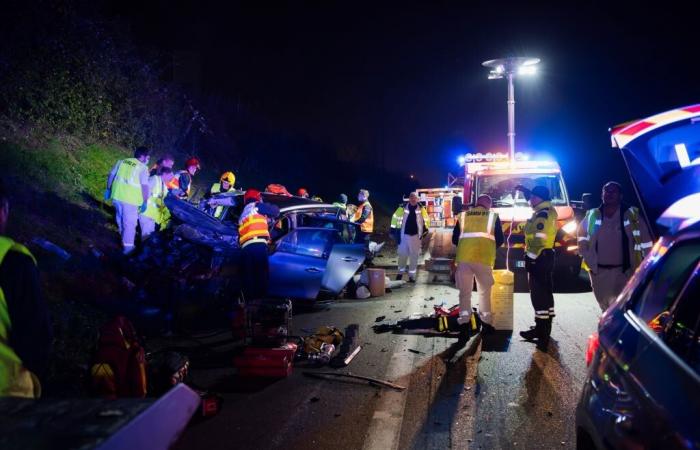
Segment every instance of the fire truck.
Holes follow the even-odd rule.
[[[497,252],[496,268],[508,268],[516,273],[524,271],[525,263],[524,249],[525,243],[523,228],[527,219],[531,217],[533,212],[522,192],[514,190],[516,186],[521,185],[529,189],[539,185],[547,187],[551,195],[551,203],[558,213],[557,234],[555,244],[556,264],[555,269],[558,274],[577,276],[581,269],[581,259],[577,252],[576,230],[577,226],[572,205],[569,199],[560,167],[556,161],[529,160],[526,154],[516,153],[515,160],[511,161],[507,154],[497,153],[469,153],[459,159],[464,168],[464,177],[448,177],[448,182],[453,185],[463,184],[462,201],[464,206],[473,205],[479,195],[487,194],[493,199],[493,210],[499,214],[507,244],[503,246]]]

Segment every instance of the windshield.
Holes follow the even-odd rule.
[[[476,195],[486,194],[492,197],[494,207],[520,206],[527,206],[527,201],[520,191],[516,192],[514,197],[514,188],[518,185],[522,185],[529,189],[539,185],[547,187],[551,196],[551,201],[553,205],[568,205],[568,200],[561,175],[557,174],[530,173],[532,174],[509,174],[487,175],[479,176],[476,180]]]

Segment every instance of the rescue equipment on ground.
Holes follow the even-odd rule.
[[[130,321],[122,316],[117,316],[100,328],[97,350],[94,356],[90,371],[91,383],[91,391],[96,395],[113,399],[127,397],[145,397],[147,390],[147,382],[145,353],[143,348],[140,344],[135,329]]]

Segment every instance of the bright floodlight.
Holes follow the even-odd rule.
[[[461,167],[462,166],[465,164],[466,160],[465,156],[463,155],[458,157],[458,163]]]
[[[514,85],[513,80],[516,75],[534,75],[536,72],[536,65],[540,62],[540,58],[516,57],[496,59],[483,62],[482,65],[491,69],[488,78],[495,79],[507,78],[508,82],[508,135],[511,161],[515,161],[515,143],[514,106],[515,102],[514,97]]]

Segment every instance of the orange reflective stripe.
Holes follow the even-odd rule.
[[[270,238],[266,217],[259,214],[251,214],[242,221],[239,227],[239,244],[243,244],[248,241],[254,238],[258,238],[262,237],[266,239]]]

